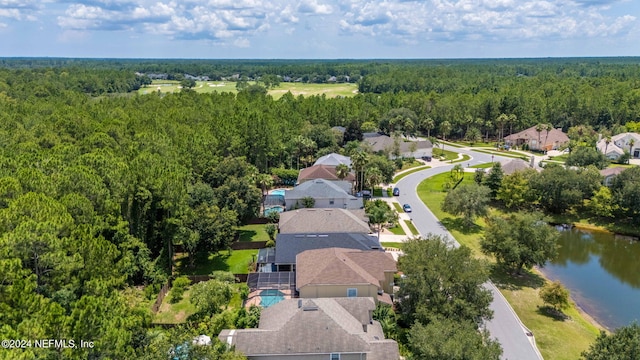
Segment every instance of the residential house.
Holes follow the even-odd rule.
[[[305,251],[309,250],[331,248],[335,247],[360,250],[374,250],[383,251],[376,236],[362,233],[332,233],[282,234],[277,234],[275,251],[272,249],[269,257],[269,250],[265,249],[261,249],[258,256],[258,267],[268,269],[265,271],[294,271],[296,266],[296,259],[297,255]],[[263,257],[265,262],[260,262]]]
[[[306,233],[358,233],[367,234],[371,232],[364,209],[350,210],[335,208],[304,208],[281,213],[278,226],[280,234],[295,233],[301,234]]]
[[[562,130],[558,129],[543,130],[538,132],[535,125],[532,127],[517,133],[504,137],[505,144],[509,146],[522,146],[526,145],[529,149],[533,150],[542,151],[555,150],[569,142],[569,138]]]
[[[318,359],[333,360],[399,360],[398,344],[394,341],[385,339],[380,323],[372,319],[372,313],[376,306],[372,298],[357,297],[353,298],[291,299],[284,300],[267,308],[262,311],[258,328],[246,329],[222,330],[218,336],[221,341],[245,354],[251,360],[287,359],[294,360],[314,360]]]
[[[605,168],[607,169],[600,170],[600,174],[604,177],[603,181],[603,185],[607,186],[607,187],[611,186],[613,179],[622,172],[627,169],[624,167],[613,167],[611,168]]]
[[[330,153],[319,158],[315,161],[314,165],[338,166],[339,164],[343,164],[351,168],[352,164],[350,157],[335,153]]]
[[[360,250],[341,248],[327,248],[323,249],[308,250],[298,254],[296,258],[296,287],[301,298],[352,297],[371,297],[386,303],[392,304],[391,294],[393,293],[393,277],[397,270],[396,263],[391,254],[382,251]]]
[[[317,179],[304,182],[290,190],[285,190],[285,202],[287,210],[304,207],[301,199],[309,197],[313,198],[315,202],[314,208],[332,208],[355,209],[359,209],[363,207],[363,199],[350,195],[352,184],[349,182],[331,181],[323,179]]]
[[[629,152],[632,158],[640,158],[640,134],[626,132],[628,133],[622,133],[611,137],[608,144],[606,138],[600,139],[597,143],[597,149],[606,156],[609,160],[616,160],[626,152]]]
[[[320,165],[315,165],[300,170],[298,178],[296,183],[301,184],[310,180],[321,179],[333,181],[346,181],[352,184],[355,180],[355,174],[351,172],[342,180],[337,176],[336,167],[335,165],[330,165],[318,164]]]
[[[393,159],[397,157],[393,153],[399,153],[400,157],[409,158],[418,158],[431,157],[433,145],[429,140],[409,141],[400,137],[394,138],[388,136],[380,133],[367,133],[363,135],[363,142],[369,146],[373,152],[382,152],[389,153],[389,157]]]
[[[528,169],[532,169],[531,163],[523,160],[521,159],[512,159],[501,165],[502,170],[505,175],[510,175],[514,173],[519,171],[523,171]]]

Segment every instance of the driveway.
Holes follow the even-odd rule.
[[[494,318],[485,324],[492,337],[496,338],[502,346],[503,350],[502,359],[521,360],[540,360],[542,357],[536,347],[534,337],[526,335],[529,331],[521,322],[507,301],[492,283],[489,282],[483,285],[493,293],[493,301],[490,306],[494,313]],[[399,181],[396,185],[400,188],[401,192],[397,199],[401,203],[409,203],[413,210],[411,216],[418,231],[422,234],[432,233],[446,236],[455,242],[455,246],[459,246],[453,237],[419,198],[417,194],[417,187],[420,182],[429,177],[449,170],[455,165],[451,164],[420,171],[407,176]],[[464,162],[463,166],[492,162],[492,156],[463,149],[449,147],[445,145],[445,149],[470,155],[473,159]],[[511,159],[495,156],[494,161],[506,161]]]

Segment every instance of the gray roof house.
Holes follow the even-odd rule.
[[[347,165],[350,169],[352,164],[350,157],[335,153],[330,153],[319,158],[315,161],[314,165],[323,165],[336,166],[340,164]]]
[[[640,134],[626,132],[628,133],[622,133],[611,137],[609,142],[607,145],[606,138],[603,138],[598,141],[596,146],[598,150],[611,160],[616,160],[625,153],[625,151],[629,152],[632,158],[640,158]],[[633,140],[633,146],[631,146],[631,140]]]
[[[525,161],[521,159],[512,159],[501,165],[502,170],[505,175],[510,175],[516,172],[525,170],[532,169],[530,162]]]
[[[372,298],[357,297],[352,298],[286,299],[262,311],[258,328],[252,329],[222,330],[218,336],[220,340],[242,352],[251,360],[285,359],[316,360],[314,359],[367,360],[399,360],[398,344],[392,340],[385,339],[380,323],[372,319],[372,313],[376,306]]]
[[[622,167],[611,167],[613,168],[608,168],[601,170],[600,169],[600,173],[603,177],[603,185],[607,186],[611,186],[612,183],[614,178],[621,173],[627,169],[628,168]]]
[[[336,208],[304,208],[281,213],[278,226],[280,234],[293,233],[362,233],[367,234],[371,232],[368,223],[361,218],[360,210],[348,210]]]
[[[363,199],[349,194],[347,190],[351,188],[352,184],[348,182],[332,181],[321,179],[315,179],[303,183],[290,190],[285,190],[285,197],[286,209],[290,210],[296,207],[303,207],[301,200],[306,197],[310,197],[314,199],[316,208],[332,208],[355,209],[359,209],[363,207]]]
[[[322,249],[337,247],[342,248],[361,250],[383,250],[376,236],[359,233],[317,233],[313,234],[278,234],[276,238],[276,244],[275,253],[271,259],[273,263],[278,271],[291,271],[295,269],[296,259],[297,255],[307,250]]]
[[[401,156],[407,158],[416,158],[431,157],[433,145],[429,140],[411,141],[406,141],[402,138],[398,138],[397,143],[399,150]],[[392,159],[396,157],[393,154],[394,146],[396,146],[396,141],[395,139],[383,134],[373,133],[367,133],[367,136],[363,136],[363,142],[369,146],[373,152],[389,152],[389,157]]]

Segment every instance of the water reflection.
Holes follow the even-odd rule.
[[[550,278],[554,280],[558,279],[570,289],[573,297],[585,310],[607,327],[611,329],[628,324],[632,321],[640,318],[640,242],[626,239],[616,239],[612,234],[572,229],[562,231],[559,241],[559,247],[557,257],[553,260],[542,270]]]

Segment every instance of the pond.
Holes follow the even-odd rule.
[[[640,319],[640,242],[616,237],[612,234],[601,232],[592,232],[575,229],[561,231],[560,246],[557,257],[541,270],[550,280],[560,280],[570,291],[575,302],[602,325],[610,329],[614,329]]]

